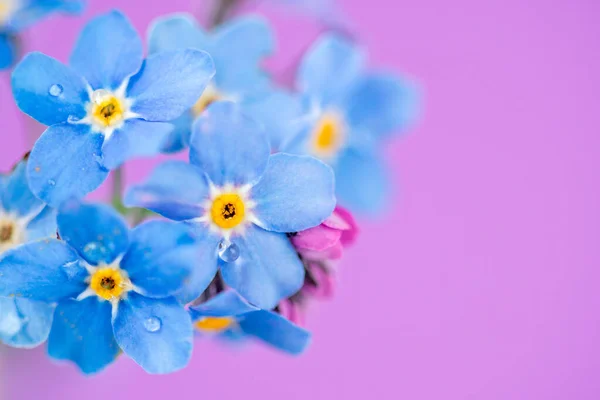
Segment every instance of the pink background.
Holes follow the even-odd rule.
[[[599,2],[592,0],[349,0],[340,2],[364,43],[371,49],[373,65],[395,68],[417,79],[425,92],[424,117],[411,135],[391,143],[386,154],[392,166],[397,191],[384,218],[376,222],[363,221],[362,240],[346,255],[337,299],[320,307],[310,320],[315,342],[304,357],[293,359],[257,345],[242,351],[223,347],[208,341],[198,341],[193,361],[186,370],[169,376],[148,376],[130,360],[123,359],[96,378],[84,378],[71,366],[55,366],[40,349],[32,351],[2,351],[2,399],[178,399],[195,398],[304,399],[547,399],[600,399],[600,296],[599,207],[600,94]],[[151,19],[166,12],[191,9],[189,0],[91,0],[92,6],[82,19],[59,18],[44,22],[28,33],[29,46],[65,60],[83,23],[98,12],[119,6],[143,33]],[[26,149],[20,120],[4,78],[0,85],[0,168],[8,169]],[[282,54],[270,64],[280,70],[309,43],[318,31],[308,23],[278,12],[269,13],[277,18]],[[127,172],[130,183],[144,176],[150,162],[134,162]]]

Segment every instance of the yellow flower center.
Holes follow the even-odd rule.
[[[316,155],[320,157],[326,157],[334,155],[339,150],[343,144],[344,139],[343,124],[339,116],[333,113],[326,113],[318,122],[313,134],[313,149]]]
[[[211,210],[211,216],[214,223],[221,228],[230,229],[235,227],[243,222],[245,214],[245,206],[243,201],[239,195],[235,194],[223,194],[216,197],[213,202]]]
[[[93,104],[92,114],[96,122],[100,125],[106,127],[115,125],[123,121],[124,117],[124,110],[121,102],[117,97],[110,95]]]
[[[235,319],[231,317],[204,317],[196,322],[195,326],[198,330],[206,332],[215,333],[221,332],[235,325]]]
[[[11,217],[7,216],[0,216],[0,253],[8,250],[24,242],[25,240],[25,232],[20,225],[17,220]]]
[[[98,268],[93,274],[90,281],[90,288],[100,297],[106,300],[111,300],[120,298],[122,294],[131,288],[131,283],[128,278],[124,276],[123,271],[119,268],[108,266],[109,267]]]
[[[208,106],[217,101],[224,99],[224,96],[216,89],[211,85],[209,85],[198,100],[192,107],[192,113],[194,117],[198,117],[200,115],[205,111]]]

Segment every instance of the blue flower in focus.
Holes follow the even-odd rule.
[[[190,307],[190,311],[195,328],[205,335],[213,334],[254,337],[282,351],[296,355],[302,353],[310,342],[311,337],[310,333],[294,324],[275,312],[262,310],[250,304],[233,290],[225,290],[203,304]]]
[[[165,221],[151,221],[138,226],[130,232],[120,216],[107,206],[70,204],[59,212],[57,219],[59,233],[62,240],[52,239],[26,244],[5,253],[0,262],[0,295],[57,303],[48,343],[48,354],[55,359],[74,361],[85,374],[97,372],[116,359],[121,350],[150,373],[167,373],[183,368],[191,357],[193,332],[189,314],[173,296],[180,290],[194,263],[197,251],[187,226]]]
[[[71,13],[72,14],[81,12],[85,3],[81,0],[0,0],[0,70],[12,66],[16,60],[17,54],[17,34],[40,19],[41,19],[52,13],[59,12]]]
[[[304,127],[294,139],[288,141],[282,150],[292,153],[310,154],[332,165],[336,175],[336,193],[342,205],[356,211],[371,212],[384,209],[388,180],[381,153],[383,141],[393,135],[400,132],[412,123],[416,117],[417,103],[415,90],[394,74],[365,71],[365,58],[361,49],[344,38],[334,35],[326,35],[320,39],[306,55],[300,65],[297,78],[297,86],[302,95],[307,117],[304,122]]]
[[[127,194],[125,200],[126,205],[144,207],[176,221],[187,221],[196,227],[201,256],[197,261],[199,266],[193,274],[181,299],[186,302],[197,298],[214,277],[220,260],[224,282],[253,304],[263,309],[272,309],[280,300],[297,292],[304,282],[304,267],[285,233],[304,230],[319,224],[331,214],[335,206],[333,173],[328,166],[312,157],[283,154],[271,155],[268,140],[259,124],[240,113],[238,104],[225,102],[213,103],[194,123],[190,146],[190,164],[174,161],[160,165],[146,183],[133,187]]]
[[[214,64],[207,53],[191,49],[165,52],[152,55],[144,61],[141,39],[123,14],[113,11],[93,19],[84,29],[76,45],[68,67],[41,53],[30,53],[14,70],[12,78],[14,96],[20,109],[49,127],[33,147],[28,166],[29,183],[34,194],[52,206],[59,206],[68,199],[81,198],[98,187],[108,176],[109,170],[134,157],[152,155],[159,152],[173,127],[165,122],[179,117],[197,100],[214,74]]]
[[[189,145],[192,123],[211,103],[220,100],[248,103],[263,97],[270,90],[270,80],[261,67],[261,62],[274,51],[274,35],[267,22],[258,16],[247,16],[225,23],[209,33],[200,27],[192,15],[186,14],[176,14],[157,19],[150,28],[148,41],[150,54],[188,48],[193,48],[206,51],[212,56],[216,69],[216,74],[202,96],[196,99],[196,103],[174,123],[176,127],[164,149],[168,152],[178,151]]]
[[[0,176],[0,259],[9,250],[26,243],[49,238],[56,237],[56,216],[54,211],[46,206],[31,193],[27,183],[25,162],[20,162],[9,176]],[[13,292],[13,297],[0,297],[0,340],[6,344],[14,347],[27,348],[35,347],[47,339],[50,329],[54,307],[44,302],[37,301],[16,297],[17,292]]]

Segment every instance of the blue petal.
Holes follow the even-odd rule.
[[[183,114],[178,118],[172,121],[171,122],[174,127],[173,131],[169,135],[163,144],[162,151],[165,153],[173,153],[178,152],[189,146],[190,137],[191,135],[191,129],[194,118],[192,112],[188,111]]]
[[[54,320],[48,342],[48,355],[55,359],[73,361],[86,375],[99,372],[116,359],[120,351],[114,337],[111,325],[111,303],[107,301],[101,301],[95,296],[79,301],[68,300],[60,303],[55,312]]]
[[[150,27],[148,40],[149,54],[153,54],[159,52],[190,48],[207,51],[210,53],[212,49],[208,48],[209,38],[198,25],[195,18],[191,14],[185,13],[177,13],[155,19]]]
[[[225,282],[251,303],[262,309],[271,309],[277,305],[281,299],[286,298],[296,293],[302,287],[304,280],[304,268],[293,246],[285,234],[269,232],[252,225],[246,231],[243,236],[235,236],[231,239],[240,248],[240,256],[235,262],[223,264],[221,270]]]
[[[299,156],[279,153],[270,157],[268,166],[261,180],[252,188],[251,197],[256,203],[255,213],[259,221],[259,225],[265,229],[278,232],[295,232],[307,229],[318,225],[333,213],[336,203],[334,192],[334,176],[331,168],[317,159],[307,156]]]
[[[108,177],[108,170],[99,164],[102,144],[104,139],[101,134],[91,133],[89,125],[75,125],[67,123],[49,127],[38,140],[34,146],[28,162],[28,175],[30,187],[35,195],[53,207],[58,207],[66,201],[74,198],[79,199],[96,189]]]
[[[57,233],[56,216],[56,210],[47,206],[27,225],[26,232],[26,240],[29,241],[37,240],[47,238],[56,238]]]
[[[48,337],[52,323],[52,319],[54,311],[54,306],[44,302],[22,299],[0,298],[0,339],[7,345],[18,348],[32,348],[37,346],[44,342]],[[18,321],[18,329],[15,333],[14,328],[14,320]],[[13,321],[9,325],[9,329],[5,329],[7,320]]]
[[[174,298],[158,299],[152,299],[130,292],[128,298],[119,303],[118,311],[113,323],[113,330],[117,341],[125,353],[150,374],[161,374],[173,372],[186,366],[191,358],[193,333],[190,316],[185,310]]]
[[[41,19],[54,12],[63,12],[73,14],[79,13],[84,10],[85,2],[81,0],[34,0],[27,2],[12,15],[9,23],[10,29],[19,31],[31,25]]]
[[[354,131],[365,131],[377,136],[387,136],[401,128],[405,128],[415,121],[418,113],[418,100],[415,88],[394,75],[390,74],[372,74],[360,78],[349,91],[346,99],[344,108],[346,113],[347,122]]]
[[[70,65],[77,71],[86,78],[93,89],[117,89],[125,79],[133,75],[140,69],[143,59],[143,48],[141,39],[135,29],[124,15],[118,11],[112,11],[94,18],[86,25],[81,34],[70,58]]]
[[[190,146],[190,157],[191,163],[200,167],[209,177],[213,183],[220,186],[227,183],[238,185],[255,183],[261,176],[266,167],[269,158],[270,148],[267,138],[260,124],[242,114],[238,105],[228,102],[218,102],[211,105],[194,123]]]
[[[146,296],[155,298],[171,296],[181,289],[185,280],[197,265],[198,251],[193,237],[188,226],[184,224],[165,221],[149,221],[135,228],[131,234],[131,245],[121,263],[121,267],[127,271],[132,282]],[[198,265],[199,269],[204,266]]]
[[[268,311],[260,310],[246,315],[240,319],[239,323],[241,330],[250,335],[254,336],[278,349],[294,355],[301,354],[310,343],[311,333],[299,327],[283,317],[275,313]]]
[[[77,73],[53,58],[38,52],[34,52],[27,55],[15,68],[12,74],[12,81],[13,95],[18,106],[21,110],[43,124],[52,125],[67,121],[71,117],[82,119],[86,114],[85,105],[89,100],[89,96],[84,79]]]
[[[322,37],[317,41],[305,56],[299,68],[297,86],[302,92],[320,100],[324,105],[334,101],[344,94],[348,87],[359,75],[363,67],[365,56],[361,50],[348,40],[336,35],[330,34]]]
[[[33,217],[41,212],[44,207],[44,203],[34,196],[29,187],[26,172],[26,162],[20,162],[12,172],[5,183],[3,192],[1,195],[2,205],[5,211],[15,214],[20,217]]]
[[[256,307],[250,304],[236,292],[230,289],[223,292],[203,303],[199,305],[190,307],[189,309],[193,320],[208,316],[213,317],[217,317],[238,316],[259,310]]]
[[[126,121],[123,127],[115,131],[104,143],[102,149],[103,158],[102,162],[105,167],[112,170],[116,168],[128,160],[138,157],[143,157],[152,156],[160,153],[174,126],[168,123],[150,122],[139,119],[131,119]]]
[[[170,121],[180,116],[187,110],[194,105],[215,73],[214,63],[208,53],[197,50],[188,49],[158,53],[147,58],[138,74],[132,77],[126,95],[134,100],[131,111],[138,114],[143,118],[150,121]]]
[[[127,250],[129,243],[129,233],[127,225],[121,216],[112,208],[106,205],[96,204],[85,204],[71,203],[60,209],[57,219],[58,229],[61,238],[76,250],[86,261],[92,265],[103,263],[110,264]]]
[[[14,37],[7,34],[0,33],[0,71],[9,67],[12,66],[15,61],[17,48],[15,44],[15,41]]]
[[[55,302],[65,298],[75,297],[82,293],[86,288],[85,280],[89,275],[86,269],[80,264],[78,255],[65,242],[54,239],[48,239],[41,241],[28,243],[17,247],[2,254],[0,261],[0,296],[9,297],[15,296],[48,302]]]
[[[169,161],[159,165],[145,183],[131,187],[127,192],[124,201],[126,206],[147,208],[170,219],[179,221],[188,220],[202,216],[203,212],[201,205],[209,196],[209,188],[206,179],[198,168],[182,161]]]
[[[361,152],[354,149],[349,149],[341,154],[335,167],[336,177],[336,193],[339,199],[340,204],[356,212],[374,213],[381,211],[385,208],[389,185],[389,181],[385,167],[382,162],[381,158],[370,152]]]

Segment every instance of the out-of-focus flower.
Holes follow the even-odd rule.
[[[233,290],[228,289],[203,303],[189,307],[195,328],[201,333],[207,335],[215,334],[233,336],[248,336],[256,338],[282,351],[296,355],[302,353],[310,342],[311,336],[309,332],[299,327],[275,312],[262,310],[250,304]]]
[[[14,64],[17,54],[17,36],[19,32],[41,19],[52,13],[59,12],[70,13],[72,14],[81,12],[84,6],[85,2],[81,0],[0,0],[0,70],[9,67]]]
[[[18,105],[23,111],[42,123],[50,126],[33,147],[28,165],[28,171],[30,186],[35,195],[51,205],[56,206],[71,198],[81,198],[98,187],[107,177],[109,170],[117,167],[130,158],[158,154],[174,126],[166,122],[177,118],[197,100],[214,74],[214,65],[208,53],[191,49],[165,52],[152,55],[144,61],[141,39],[124,14],[114,11],[93,19],[84,29],[71,57],[69,67],[50,57],[40,53],[31,53],[15,68],[12,78],[14,96]]]
[[[176,127],[165,147],[168,152],[178,151],[189,145],[193,120],[201,114],[209,104],[219,100],[233,101],[239,103],[247,103],[259,99],[269,92],[270,80],[261,67],[262,60],[274,51],[274,35],[268,23],[258,16],[248,16],[230,21],[208,32],[198,25],[194,17],[188,14],[176,14],[157,19],[149,30],[149,54],[165,51],[192,48],[206,51],[212,56],[216,69],[216,74],[207,88],[191,109],[174,122]]]
[[[272,309],[282,299],[298,291],[303,284],[304,270],[296,252],[285,233],[305,230],[318,225],[332,213],[335,206],[334,178],[330,167],[314,158],[280,153],[271,156],[268,140],[260,125],[240,112],[237,104],[225,102],[213,103],[194,123],[190,147],[190,164],[179,162],[168,162],[158,167],[146,183],[133,187],[124,199],[127,205],[147,208],[173,220],[188,221],[196,226],[202,255],[197,264],[208,267],[197,270],[190,280],[184,302],[197,298],[214,276],[218,267],[218,261],[222,259],[221,272],[226,284],[237,291],[251,303],[263,309]]]
[[[173,296],[179,291],[194,265],[197,251],[187,226],[165,221],[150,221],[130,231],[118,214],[106,206],[69,204],[58,213],[57,221],[59,234],[62,240],[52,239],[26,244],[6,252],[0,262],[0,295],[57,303],[49,339],[48,350],[51,357],[73,361],[86,373],[97,372],[113,361],[122,350],[150,373],[169,373],[184,367],[191,356],[193,331],[190,316]]]
[[[25,161],[18,164],[9,176],[0,176],[0,259],[9,250],[23,244],[46,238],[56,237],[55,211],[46,206],[31,193],[27,184]],[[54,307],[44,302],[14,297],[0,298],[0,340],[6,344],[15,347],[30,348],[38,345],[47,339],[50,329]]]
[[[371,212],[383,209],[388,182],[380,151],[382,141],[393,134],[401,132],[416,118],[417,101],[414,88],[392,73],[365,72],[365,58],[362,50],[344,38],[334,35],[326,35],[320,39],[306,55],[300,65],[297,80],[298,89],[302,93],[307,111],[305,126],[293,140],[287,142],[282,151],[313,155],[330,164],[336,173],[336,190],[340,203],[354,211]]]

